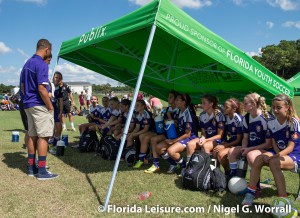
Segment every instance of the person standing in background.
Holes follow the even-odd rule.
[[[88,92],[88,90],[84,91],[86,92],[86,100],[87,110],[89,110],[90,106],[90,102],[91,104],[90,100],[91,96]]]
[[[59,80],[58,86],[61,87],[62,91],[63,107],[63,114],[61,121],[63,129],[63,131],[65,131],[67,130],[65,121],[65,117],[64,115],[67,115],[69,119],[69,121],[71,128],[72,131],[76,131],[75,126],[74,128],[73,118],[71,112],[71,107],[73,107],[75,105],[72,93],[70,88],[67,84],[63,82],[63,77],[61,72],[56,71],[55,74],[56,75],[60,75],[61,77],[60,82]]]
[[[59,176],[46,171],[46,160],[48,145],[48,139],[52,136],[54,127],[53,112],[53,107],[49,97],[48,66],[44,61],[44,60],[51,55],[52,45],[47,39],[40,39],[37,44],[36,52],[25,64],[21,72],[20,81],[23,103],[24,108],[28,119],[28,133],[29,137],[27,146],[28,148],[28,175],[33,176],[37,175],[37,180],[45,180],[57,178]],[[38,152],[38,169],[35,164],[35,161],[36,149]]]
[[[81,91],[81,93],[78,98],[79,103],[80,107],[80,111],[81,111],[86,108],[84,107],[85,105],[85,97],[83,91]]]

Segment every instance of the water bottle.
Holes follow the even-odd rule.
[[[147,191],[142,193],[141,192],[138,196],[138,199],[143,201],[144,200],[150,198],[152,194],[152,192]]]
[[[248,165],[246,157],[243,156],[243,158],[242,156],[238,162],[237,171],[237,176],[241,178],[245,178],[246,176]]]

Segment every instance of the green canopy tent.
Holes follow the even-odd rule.
[[[294,86],[294,95],[296,96],[300,96],[300,72],[298,72],[298,73],[289,79],[287,80],[287,84],[288,82],[293,88]]]
[[[221,101],[233,96],[240,98],[250,92],[256,92],[270,99],[278,93],[284,93],[292,97],[294,92],[290,85],[278,77],[240,50],[200,24],[168,0],[154,0],[143,7],[121,18],[107,24],[94,28],[90,31],[68,41],[63,42],[59,53],[59,57],[89,69],[136,88],[133,97],[133,102],[136,101],[137,93],[139,89],[162,99],[166,99],[169,91],[173,89],[179,92],[190,94],[196,104],[204,93],[210,93],[218,96]],[[122,151],[130,122],[126,122],[120,147],[103,209],[105,212],[107,208]],[[130,106],[129,116],[131,118],[134,106]]]

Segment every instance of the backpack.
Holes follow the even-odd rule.
[[[128,166],[133,166],[131,165],[135,164],[137,158],[136,156],[136,152],[137,154],[136,149],[134,145],[129,147],[124,148],[123,153],[125,160]]]
[[[111,160],[115,160],[117,156],[119,148],[119,144],[115,138],[113,136],[109,135],[104,135],[101,139],[100,150],[101,148],[100,155],[101,155],[103,159]]]
[[[191,157],[186,169],[185,173],[182,176],[182,184],[183,188],[193,190],[207,191],[207,190],[211,189],[211,176],[212,172],[210,166],[210,162],[211,160],[210,155],[205,152],[201,150],[196,150]]]
[[[97,135],[95,131],[92,131],[88,130],[83,133],[80,139],[78,150],[82,152],[87,152],[94,151],[99,145],[99,141]]]
[[[216,192],[222,192],[226,189],[227,185],[227,183],[225,175],[220,169],[219,167],[215,167],[212,171],[211,182],[212,190],[214,190]]]

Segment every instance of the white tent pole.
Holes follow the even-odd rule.
[[[120,146],[117,157],[115,163],[112,175],[108,189],[107,195],[106,196],[104,205],[99,207],[99,211],[104,212],[107,210],[108,205],[110,197],[114,183],[120,160],[123,149],[128,131],[135,106],[135,104],[140,87],[144,73],[151,47],[155,32],[156,28],[155,24],[153,24],[151,30],[148,40],[148,41],[142,64],[140,70],[134,93],[131,106],[130,106],[128,118],[127,118],[122,137]]]

